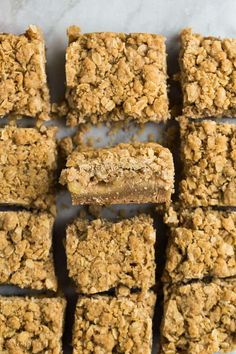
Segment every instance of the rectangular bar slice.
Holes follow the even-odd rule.
[[[67,160],[67,168],[62,171],[60,183],[67,186],[72,195],[72,201],[74,205],[79,204],[108,204],[131,203],[164,203],[170,201],[171,193],[173,192],[174,176],[174,168],[172,155],[170,151],[156,143],[137,143],[135,144],[121,144],[111,148],[90,149],[81,151],[79,148],[73,151]]]
[[[171,282],[186,281],[192,279],[200,279],[207,276],[220,277],[225,277],[236,276],[236,212],[230,211],[220,211],[198,208],[194,210],[187,209],[180,211],[179,216],[180,221],[178,227],[172,227],[170,233],[167,250],[165,268],[162,281]]]
[[[181,48],[180,55],[181,81],[184,101],[183,104],[183,114],[192,118],[211,117],[209,116],[220,117],[225,116],[232,117],[236,115],[236,73],[235,69],[236,53],[236,39],[222,39],[214,37],[205,37],[199,34],[193,33],[191,29],[184,29],[181,34]]]
[[[174,285],[165,289],[164,313],[162,322],[161,335],[161,354],[181,353],[186,354],[211,354],[215,352],[227,352],[236,349],[236,283],[235,279],[225,281],[221,280],[216,280],[210,283],[197,282],[186,285]]]
[[[0,130],[0,177],[1,181],[0,196],[0,204],[5,204],[20,205],[31,208],[46,209],[54,207],[54,190],[55,174],[57,166],[57,150],[55,136],[57,128],[43,128],[40,130],[33,128],[20,128],[8,126]]]
[[[70,108],[67,123],[72,126],[87,122],[97,123],[103,121],[117,121],[133,119],[140,123],[151,121],[161,122],[169,118],[167,90],[166,55],[165,40],[163,36],[155,34],[137,33],[130,34],[105,32],[81,34],[79,27],[71,26],[68,30],[69,43],[66,54],[66,82],[67,86],[66,97]]]
[[[87,294],[91,294],[106,291],[112,288],[120,286],[126,286],[130,288],[139,288],[146,290],[155,285],[155,253],[154,246],[156,237],[152,219],[147,215],[141,215],[133,218],[124,220],[117,222],[111,222],[107,220],[99,219],[89,222],[88,220],[80,219],[75,220],[67,229],[66,243],[67,267],[69,271],[69,275],[74,281],[78,291]]]
[[[19,116],[30,116],[45,120],[49,119],[50,105],[45,66],[46,61],[44,40],[40,29],[35,26],[31,25],[24,34],[20,35],[7,34],[3,33],[0,34],[0,118],[8,114]]]
[[[49,354],[62,354],[62,338],[64,322],[64,314],[66,302],[63,298],[44,298],[12,297],[0,297],[0,353],[19,354],[46,353]]]
[[[79,299],[76,307],[74,328],[73,329],[73,354],[88,353],[104,353],[108,354],[117,353],[144,354],[151,354],[152,340],[152,320],[156,298],[155,294],[150,292],[144,300],[140,301],[135,293],[127,297],[96,296],[87,298],[83,297]]]
[[[183,178],[180,184],[180,198],[183,204],[188,207],[207,206],[236,206],[236,125],[232,124],[218,124],[213,121],[192,122],[184,119],[180,121],[181,135],[181,157],[183,165]]]
[[[52,250],[52,231],[54,219],[50,214],[45,213],[17,212],[10,211],[8,212],[0,212],[0,283],[17,285],[23,288],[42,289],[57,290],[57,282],[54,270]]]

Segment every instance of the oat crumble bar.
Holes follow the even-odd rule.
[[[61,298],[46,298],[0,297],[0,352],[3,354],[30,354],[34,353],[57,354],[62,354],[62,345],[61,341],[63,332],[64,320],[64,312],[66,304],[65,300]]]
[[[191,29],[184,29],[181,34],[181,48],[180,55],[181,81],[184,101],[183,104],[183,114],[189,117],[193,118],[210,117],[208,116],[220,117],[225,116],[232,117],[236,115],[236,39],[222,39],[214,37],[203,37],[202,35],[193,33]]]
[[[181,136],[181,157],[183,165],[183,178],[180,184],[180,199],[183,204],[188,207],[207,206],[236,206],[236,125],[232,124],[222,124],[211,121],[194,122],[188,121],[184,118],[180,120]]]
[[[79,299],[76,307],[74,328],[73,331],[73,354],[105,353],[107,354],[118,353],[141,354],[151,354],[152,340],[152,320],[156,298],[155,293],[149,292],[144,300],[139,301],[137,295],[134,294],[127,297],[120,296],[116,297],[103,296],[83,297]]]
[[[8,126],[0,130],[0,177],[1,181],[0,196],[0,204],[10,204],[21,205],[26,207],[42,209],[54,209],[54,190],[55,174],[57,166],[57,150],[55,136],[57,128],[47,128],[43,127],[39,130],[34,128],[20,128]]]
[[[44,213],[33,213],[25,211],[19,212],[9,211],[7,212],[0,212],[0,283],[17,285],[23,288],[28,287],[34,289],[42,289],[57,290],[57,282],[54,270],[52,248],[52,231],[54,219],[50,214]]]
[[[3,33],[0,34],[0,118],[8,114],[19,116],[27,116],[36,117],[42,120],[48,120],[50,108],[49,97],[49,91],[47,85],[47,80],[45,68],[46,57],[45,56],[45,47],[43,37],[40,29],[35,26],[31,25],[24,34],[20,35],[7,34]]]
[[[225,277],[236,276],[236,212],[230,211],[218,211],[209,209],[205,210],[200,208],[193,210],[186,209],[181,211],[179,217],[180,221],[178,227],[172,227],[170,233],[167,250],[165,268],[162,280],[165,282],[171,282],[186,281],[192,279],[200,279],[206,276],[220,277],[221,278]]]
[[[219,280],[209,283],[198,282],[186,285],[173,285],[165,289],[164,315],[162,320],[161,339],[162,354],[211,354],[215,352],[227,352],[236,349],[236,283],[235,279],[225,281]]]
[[[151,121],[161,122],[169,118],[167,90],[167,82],[165,37],[156,34],[136,33],[129,34],[104,32],[81,34],[79,27],[71,26],[68,30],[69,43],[66,54],[66,81],[67,87],[66,96],[70,109],[68,116],[67,123],[72,126],[89,121],[95,124],[102,121],[117,121],[133,119],[140,123]]]
[[[67,267],[69,271],[69,275],[74,281],[78,291],[87,294],[93,294],[105,291],[118,286],[126,286],[130,288],[138,288],[146,290],[155,285],[155,255],[154,248],[156,236],[153,226],[153,220],[147,215],[140,215],[131,219],[127,219],[117,222],[112,222],[102,219],[97,219],[90,222],[83,219],[76,219],[67,229],[66,245],[67,263]]]
[[[133,144],[121,144],[111,148],[87,149],[82,151],[78,148],[74,150],[67,160],[66,168],[61,172],[60,183],[67,186],[72,195],[72,201],[74,205],[79,204],[108,204],[131,203],[144,203],[148,202],[159,203],[169,202],[173,191],[174,175],[174,168],[172,154],[168,149],[156,143],[137,143]]]

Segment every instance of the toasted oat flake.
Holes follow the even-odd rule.
[[[95,296],[89,298],[81,297],[77,303],[75,315],[75,321],[73,331],[73,354],[88,353],[103,353],[110,354],[114,353],[147,354],[151,354],[152,340],[152,320],[156,297],[153,292],[149,292],[144,300],[138,300],[138,296],[135,294],[123,297]]]
[[[191,29],[184,29],[181,33],[181,50],[180,55],[181,81],[184,101],[183,104],[183,114],[192,118],[198,118],[211,116],[216,117],[224,117],[222,116],[233,117],[236,115],[236,72],[235,68],[236,54],[236,39],[227,38],[223,39],[215,37],[205,37],[199,34],[193,33]]]
[[[31,25],[24,34],[20,35],[7,34],[3,33],[0,34],[0,117],[10,114],[17,116],[25,116],[36,117],[42,120],[49,120],[50,104],[49,93],[45,68],[46,57],[45,56],[45,47],[42,33],[38,27]]]
[[[47,128],[39,130],[34,128],[19,128],[12,126],[8,126],[0,130],[0,177],[1,181],[0,196],[0,204],[4,204],[21,205],[27,207],[41,209],[49,209],[54,212],[54,192],[55,174],[57,166],[57,150],[55,136],[57,128]]]
[[[69,271],[69,276],[73,279],[79,293],[88,294],[102,292],[118,286],[125,286],[129,288],[139,288],[145,291],[155,285],[155,265],[154,246],[156,238],[152,219],[146,215],[123,220],[118,222],[111,222],[107,220],[97,219],[90,222],[83,219],[76,219],[67,229],[66,245],[67,263],[67,267]]]
[[[64,299],[60,298],[48,298],[42,297],[38,298],[20,297],[6,297],[0,296],[0,352],[5,353],[30,354],[35,353],[62,354],[62,339],[65,307],[66,303]]]
[[[52,231],[54,218],[50,214],[44,213],[35,213],[24,211],[20,212],[8,211],[6,212],[0,212],[0,283],[5,284],[17,285],[23,288],[57,290],[57,282],[54,270],[52,250]]]
[[[68,30],[69,43],[66,55],[66,81],[67,87],[66,96],[70,109],[67,122],[72,126],[86,122],[91,122],[95,124],[102,121],[117,121],[134,119],[140,123],[151,121],[163,121],[169,118],[167,91],[166,55],[164,37],[154,34],[136,33],[130,34],[106,32],[81,34],[79,29],[72,25]]]

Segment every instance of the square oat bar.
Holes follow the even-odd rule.
[[[43,120],[49,119],[50,104],[45,67],[46,58],[45,57],[45,47],[43,37],[41,31],[35,26],[31,25],[24,34],[20,35],[7,34],[3,33],[0,34],[0,118],[8,114],[19,116],[27,116],[36,117]]]
[[[236,212],[232,211],[221,211],[198,208],[194,210],[185,209],[178,212],[179,219],[179,223],[177,227],[172,227],[170,231],[166,256],[166,264],[162,280],[165,282],[181,282],[193,279],[200,279],[207,276],[219,277],[221,278],[225,277],[236,276]]]
[[[42,297],[38,298],[18,297],[7,297],[0,297],[0,353],[19,354],[46,353],[49,354],[62,354],[62,338],[64,322],[64,314],[66,302],[63,298],[46,298]]]
[[[86,122],[98,123],[104,121],[118,121],[130,119],[134,119],[139,123],[150,121],[160,122],[169,118],[167,91],[166,55],[165,40],[163,36],[154,34],[136,33],[131,34],[103,32],[81,34],[79,27],[71,26],[68,30],[69,43],[66,54],[66,82],[67,86],[66,95],[70,110],[67,121],[69,125],[74,126]]]
[[[44,213],[33,213],[25,211],[19,212],[10,211],[6,212],[0,212],[0,284],[6,284],[17,285],[23,288],[42,289],[57,290],[57,281],[54,270],[52,250],[52,231],[54,219],[50,214]]]
[[[181,156],[183,167],[183,178],[180,184],[180,198],[183,205],[188,207],[207,206],[236,206],[236,125],[217,123],[213,121],[192,122],[185,119],[180,120],[181,138]]]
[[[72,202],[74,205],[79,204],[115,204],[146,203],[150,202],[155,203],[169,203],[174,187],[174,166],[171,152],[166,148],[156,143],[137,143],[133,144],[120,144],[110,148],[88,149],[81,150],[80,148],[75,149],[67,159],[66,169],[61,172],[60,183],[67,186],[72,196]]]
[[[73,354],[88,353],[104,353],[108,354],[117,353],[144,354],[151,354],[152,340],[152,320],[156,298],[155,294],[150,291],[145,299],[139,301],[136,293],[127,297],[96,296],[87,298],[83,297],[79,299],[76,307],[74,328],[73,331]]]
[[[69,275],[74,281],[78,292],[86,294],[93,294],[106,291],[112,288],[120,286],[125,286],[129,288],[139,288],[145,291],[155,285],[155,253],[154,246],[156,237],[152,219],[147,215],[140,215],[131,219],[127,219],[117,222],[111,222],[107,220],[99,219],[89,222],[88,220],[80,219],[75,220],[67,229],[66,245],[67,263],[67,267],[69,271]]]
[[[55,136],[57,128],[41,128],[41,130],[33,128],[20,128],[8,126],[0,130],[0,177],[1,181],[0,196],[0,204],[21,205],[25,207],[41,209],[54,209],[54,190],[55,174],[57,166],[57,150]]]
[[[216,117],[228,116],[229,117],[236,116],[236,39],[222,39],[214,37],[203,37],[202,35],[193,33],[191,29],[184,29],[181,34],[181,47],[180,56],[181,80],[183,95],[183,114],[192,118],[201,118],[213,116]]]
[[[161,329],[161,354],[183,353],[190,354],[211,354],[215,352],[227,352],[236,349],[236,340],[235,336],[236,330],[236,282],[234,278],[226,281],[220,280],[216,280],[209,283],[197,282],[186,285],[173,285],[170,287],[166,287],[164,294],[164,312]]]

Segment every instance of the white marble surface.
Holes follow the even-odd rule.
[[[115,31],[136,32],[138,31],[160,33],[166,35],[170,58],[177,47],[177,36],[181,28],[191,26],[195,30],[207,34],[236,37],[236,26],[235,22],[236,4],[236,0],[0,0],[0,31],[13,32],[23,32],[30,22],[39,26],[43,29],[45,36],[48,50],[47,52],[50,84],[54,88],[52,97],[58,97],[62,91],[64,78],[63,74],[64,70],[63,65],[64,51],[66,44],[66,29],[69,25],[74,24],[79,25],[84,32],[95,31]]]
[[[29,24],[35,24],[41,27],[44,33],[47,47],[48,73],[52,98],[58,100],[63,96],[65,79],[64,72],[64,57],[67,40],[66,35],[66,28],[72,24],[79,25],[83,32],[98,31],[149,32],[164,34],[167,38],[169,70],[170,74],[176,70],[176,58],[178,47],[178,32],[185,27],[191,27],[202,34],[236,37],[236,0],[231,0],[0,0],[0,32],[22,33]],[[71,217],[71,211],[60,211],[60,217],[64,216],[64,221]],[[66,281],[62,280],[65,290],[67,285]],[[66,353],[71,353],[67,345]],[[123,136],[117,139],[124,140]],[[65,265],[65,259],[61,262]],[[59,268],[62,263],[58,262]],[[66,290],[67,295],[71,292]],[[60,222],[58,226],[60,231]]]

